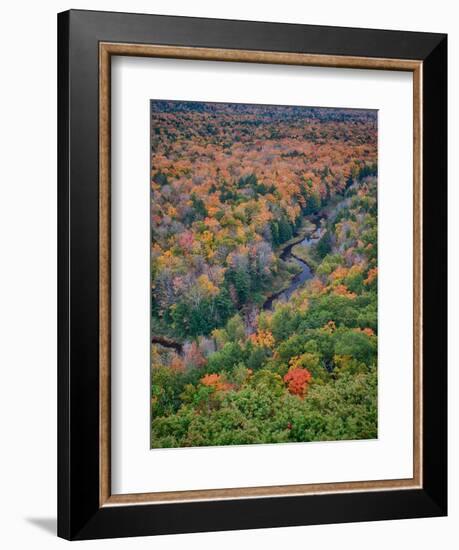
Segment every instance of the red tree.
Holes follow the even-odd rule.
[[[298,367],[290,370],[284,377],[284,382],[287,384],[288,390],[292,395],[297,395],[303,399],[306,394],[308,385],[312,377],[311,373],[305,368]]]

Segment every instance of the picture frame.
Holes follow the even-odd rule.
[[[332,523],[441,516],[447,514],[446,246],[447,121],[447,36],[439,34],[300,25],[72,10],[58,14],[58,536],[71,540]],[[115,56],[153,57],[169,59],[366,69],[412,72],[413,76],[414,283],[413,340],[414,449],[413,476],[409,479],[398,479],[221,489],[120,495],[111,493],[111,362],[110,171],[111,124],[110,119],[111,58]]]

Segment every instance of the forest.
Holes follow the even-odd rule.
[[[369,439],[377,438],[377,111],[368,110],[164,101],[151,101],[151,448],[158,448]]]

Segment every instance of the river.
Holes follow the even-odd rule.
[[[294,261],[302,270],[294,276],[287,288],[272,295],[267,299],[263,305],[263,310],[272,310],[276,301],[288,301],[295,290],[302,286],[305,282],[314,276],[310,267],[307,263],[292,252],[292,248],[297,245],[308,248],[319,240],[322,235],[322,228],[316,228],[301,240],[293,242],[284,248],[279,258],[284,261]],[[183,344],[162,336],[152,336],[152,343],[159,344],[164,347],[174,349],[178,354],[183,354]]]
[[[290,284],[286,289],[274,294],[267,299],[263,305],[263,310],[272,310],[275,301],[288,301],[293,292],[303,285],[305,282],[314,276],[310,267],[307,263],[292,252],[292,248],[297,245],[307,248],[316,243],[320,238],[322,233],[321,229],[315,229],[300,241],[294,242],[286,247],[280,255],[280,258],[285,261],[294,261],[302,270],[291,280]]]

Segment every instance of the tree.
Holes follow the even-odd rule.
[[[306,394],[307,389],[312,377],[310,373],[307,369],[299,367],[293,367],[284,377],[284,382],[287,384],[288,390],[291,394],[296,395],[303,399]]]
[[[207,217],[208,216],[208,212],[204,202],[201,198],[198,198],[196,194],[192,192],[191,198],[192,204],[195,211],[199,217],[199,218],[203,219]]]
[[[375,364],[377,347],[375,339],[362,332],[351,331],[347,330],[340,330],[335,333],[335,354],[342,356],[346,356],[354,358],[358,361],[370,365]]]
[[[273,221],[270,225],[272,237],[272,241],[275,246],[279,245],[281,243],[280,238],[279,228],[279,224],[277,221]]]
[[[151,311],[152,331],[174,347],[154,345],[151,353],[152,446],[167,447],[355,439],[377,436],[376,380],[377,348],[377,118],[373,111],[180,102],[154,101],[151,106],[151,280],[152,290]],[[288,286],[298,272],[294,262],[283,262],[283,245],[301,232],[305,216],[323,216],[321,240],[307,251],[315,275],[296,290],[287,299],[263,310],[267,295]]]
[[[249,298],[250,294],[251,283],[249,274],[243,267],[235,269],[228,269],[225,274],[225,279],[229,284],[233,286],[237,297],[238,305],[241,306],[247,302]]]
[[[229,371],[236,365],[245,362],[246,356],[242,348],[238,343],[229,342],[224,345],[222,349],[209,356],[206,370],[209,372],[214,372]]]
[[[283,243],[291,239],[293,234],[292,227],[288,220],[284,217],[281,217],[278,224],[279,232],[279,244]]]
[[[328,254],[330,253],[332,248],[332,244],[331,237],[329,231],[326,231],[322,237],[321,237],[316,246],[316,251],[318,255],[322,258],[323,258]]]

